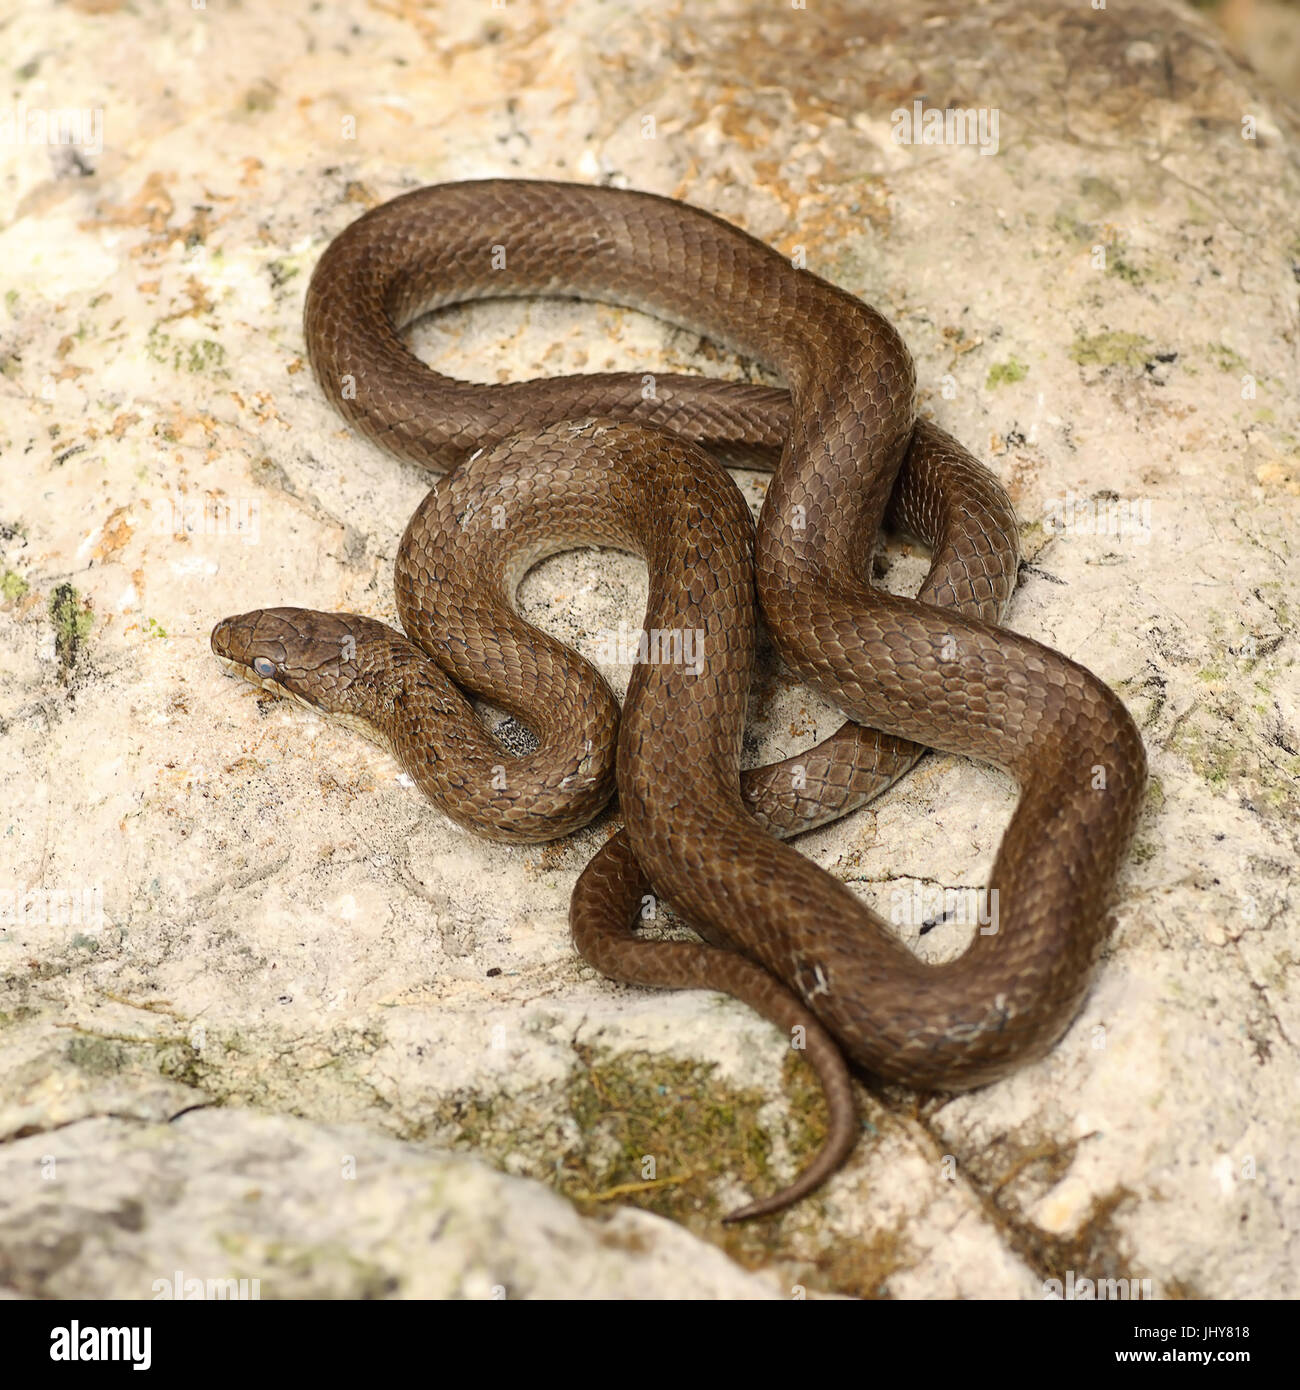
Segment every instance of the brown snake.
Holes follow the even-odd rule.
[[[618,789],[625,826],[580,876],[569,915],[578,951],[606,974],[635,983],[727,990],[800,1038],[829,1099],[830,1130],[818,1157],[790,1187],[729,1219],[775,1210],[809,1191],[841,1162],[857,1135],[854,1101],[841,1050],[878,1077],[923,1089],[963,1090],[984,1084],[1047,1052],[1076,1015],[1108,933],[1107,904],[1139,810],[1147,770],[1140,736],[1118,697],[1081,666],[996,624],[1013,586],[1018,555],[1014,514],[998,483],[956,442],[915,415],[913,363],[896,332],[876,311],[710,214],[654,195],[568,184],[485,181],[427,187],[380,206],[349,226],[323,253],[306,296],[305,335],[317,380],[344,416],[385,449],[437,473],[462,465],[431,492],[410,522],[397,559],[396,594],[405,636],[371,619],[284,608],[258,610],[217,624],[211,645],[237,674],[348,721],[392,749],[422,789],[454,819],[505,842],[551,839],[589,821]],[[778,840],[859,806],[909,767],[925,746],[977,757],[1010,771],[1021,793],[989,881],[990,924],[956,961],[924,964],[845,886]],[[480,387],[437,376],[402,343],[400,330],[425,311],[473,299],[543,295],[595,299],[646,310],[774,367],[790,392],[694,377],[603,374]],[[589,541],[639,551],[651,569],[646,631],[700,634],[699,658],[636,663],[622,713],[595,670],[513,612],[514,588],[535,559]],[[855,720],[811,751],[739,777],[739,755],[754,649],[753,591],[784,662]],[[892,522],[932,547],[931,571],[918,600],[893,596],[870,584],[872,546],[887,509]],[[462,689],[509,711],[538,735],[537,751],[514,759],[483,729]],[[632,932],[651,885],[708,943],[639,940]],[[713,454],[728,462],[775,468],[752,545],[750,511]]]

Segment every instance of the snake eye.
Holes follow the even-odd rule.
[[[263,656],[257,656],[252,663],[254,672],[260,677],[267,678],[275,677],[276,671],[275,663]]]

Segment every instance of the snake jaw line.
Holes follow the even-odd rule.
[[[371,721],[358,714],[343,710],[331,711],[323,708],[297,692],[283,685],[273,678],[260,676],[251,667],[232,658],[218,655],[218,660],[226,674],[233,676],[278,699],[288,701],[311,713],[324,722],[340,726],[361,737],[389,755],[401,760],[393,740]]]

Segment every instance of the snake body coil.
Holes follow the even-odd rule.
[[[424,500],[403,537],[395,585],[405,636],[371,620],[292,609],[259,610],[217,625],[212,647],[244,676],[351,720],[389,745],[446,813],[496,838],[519,842],[560,835],[591,819],[617,788],[626,829],[599,852],[576,887],[570,918],[578,950],[607,974],[639,983],[725,989],[805,1037],[832,1108],[823,1151],[793,1186],[735,1215],[774,1210],[819,1183],[851,1147],[857,1125],[839,1046],[876,1076],[922,1088],[964,1089],[987,1083],[1048,1050],[1075,1016],[1107,934],[1106,907],[1140,807],[1146,764],[1140,736],[1117,696],[1082,667],[997,625],[1015,579],[1015,517],[999,485],[958,443],[915,416],[913,364],[893,328],[872,309],[710,214],[652,195],[564,184],[488,181],[425,188],[379,207],[347,228],[322,255],[307,296],[306,337],[317,380],[343,414],[385,449],[436,472],[462,464]],[[1021,795],[996,859],[982,929],[957,961],[923,964],[851,891],[778,840],[858,806],[908,768],[925,746],[973,756],[1011,771]],[[610,374],[474,387],[435,374],[407,350],[399,330],[428,309],[488,297],[530,295],[594,298],[650,311],[776,368],[790,392],[690,377]],[[513,613],[514,586],[532,561],[558,548],[592,541],[637,549],[651,567],[647,630],[698,634],[700,659],[637,664],[622,715],[597,672]],[[749,511],[720,465],[697,445],[725,460],[775,468],[753,542],[753,585],[780,656],[854,720],[809,753],[739,776],[739,754],[754,646]],[[871,548],[888,508],[893,522],[931,545],[932,569],[918,600],[895,597],[870,585]],[[511,711],[539,735],[536,753],[511,761],[477,723],[462,689]],[[650,884],[705,938],[704,944],[639,940],[632,932]]]

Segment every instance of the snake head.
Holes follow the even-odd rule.
[[[226,670],[275,695],[289,698],[321,713],[351,720],[365,720],[372,715],[376,654],[384,651],[399,634],[370,618],[290,607],[258,609],[221,620],[211,631],[211,648]]]

